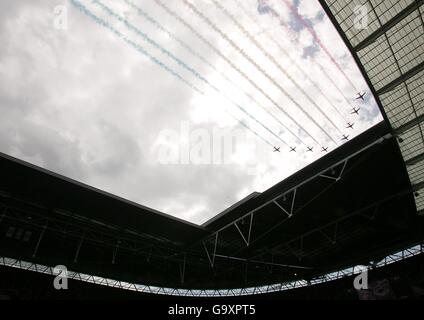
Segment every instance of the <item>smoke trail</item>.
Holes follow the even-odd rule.
[[[217,71],[215,67],[210,63],[202,56],[192,49],[192,47],[179,38],[179,37],[172,32],[161,25],[157,20],[152,17],[145,11],[140,7],[138,6],[133,2],[129,0],[124,0],[130,7],[136,10],[138,14],[142,16],[148,21],[156,27],[156,28],[164,33],[179,44],[193,55],[195,56],[204,63]],[[227,79],[225,79],[229,81],[231,80]]]
[[[338,85],[333,79],[333,78],[326,73],[324,68],[321,64],[317,64],[320,69],[324,74],[326,77],[332,84],[350,107],[353,108],[353,106],[342,90],[340,89]]]
[[[160,23],[141,8],[131,1],[129,0],[124,0],[129,6],[135,10],[142,16],[152,24],[159,30],[163,32],[178,43],[183,47],[189,52],[222,76],[223,78],[239,90],[270,116],[284,128],[287,130],[289,130],[285,124],[281,122],[278,118],[264,107],[249,93],[243,89],[239,87],[236,83],[227,77],[224,73],[220,71],[213,65],[197,52],[193,50],[191,46],[181,39],[176,35],[161,25]]]
[[[347,81],[355,91],[356,92],[358,92],[358,90],[354,84],[346,74],[339,64],[338,63],[334,58],[320,38],[312,26],[307,23],[303,17],[299,14],[297,10],[289,0],[281,0],[284,1],[286,5],[292,12],[298,21],[300,21],[302,24],[309,32],[321,48],[326,54],[330,60],[342,74]]]
[[[192,26],[183,19],[174,11],[164,3],[159,0],[154,0],[156,4],[164,10],[170,15],[182,24],[187,28],[201,40],[213,51],[218,55],[225,61],[236,71],[248,81],[254,88],[260,92],[276,107],[287,117],[294,123],[302,130],[312,137],[315,142],[319,144],[309,133],[306,129],[303,129],[301,125],[293,118],[273,99],[261,88],[249,77],[241,70],[230,60],[217,49],[214,46],[210,41],[203,36]],[[307,146],[298,135],[288,128],[289,127],[284,126],[287,130],[289,132],[294,136],[304,145]]]
[[[180,80],[191,88],[195,91],[204,96],[206,94],[186,80],[176,72],[156,58],[148,53],[145,49],[136,43],[129,39],[116,29],[107,22],[97,16],[84,6],[83,4],[76,0],[71,0],[71,4],[73,5],[83,13],[94,20],[98,24],[106,28],[124,41],[139,52],[148,57],[152,61],[159,66]],[[252,131],[255,135],[259,137],[269,145],[273,146],[270,141],[260,135],[241,120],[237,118],[230,113],[226,110],[224,110],[228,113],[245,127]],[[96,3],[96,0],[92,1]]]
[[[286,145],[289,146],[282,138],[277,135],[265,125],[255,117],[251,114],[244,108],[235,102],[215,86],[202,76],[199,73],[169,51],[160,45],[149,37],[142,31],[133,25],[127,20],[115,12],[107,6],[98,0],[92,0],[93,3],[98,5],[107,13],[121,22],[125,24],[126,27],[134,32],[144,40],[158,49],[163,53],[176,62],[181,66],[196,76],[200,80],[209,86],[215,91],[222,96],[228,101],[234,105],[238,108],[250,118],[256,122],[275,137]]]
[[[238,6],[243,12],[246,15],[260,28],[261,33],[264,33],[268,39],[268,40],[272,41],[277,48],[286,55],[292,65],[294,65],[302,74],[314,87],[317,91],[321,93],[321,94],[329,105],[336,111],[345,122],[348,122],[344,116],[340,111],[327,96],[316,82],[310,77],[308,73],[304,71],[304,68],[295,61],[290,55],[284,47],[282,47],[280,43],[266,30],[261,26],[259,22],[254,15],[253,15],[245,8],[243,3],[239,0],[235,0]],[[272,8],[268,7],[271,11],[274,17],[278,17],[278,15]]]
[[[283,68],[279,62],[277,62],[275,58],[265,50],[261,44],[257,42],[255,38],[248,32],[244,26],[240,24],[234,16],[234,15],[229,12],[223,5],[215,0],[212,0],[215,6],[221,10],[241,31],[262,53],[265,56],[290,80],[307,99],[319,112],[323,116],[324,116],[331,125],[337,130],[341,133],[341,132],[337,126],[328,116],[317,104],[309,95],[287,71]],[[321,130],[325,132],[325,129],[319,126]],[[330,135],[327,132],[326,135],[332,139]],[[336,144],[337,142],[333,140]]]
[[[153,62],[187,85],[192,89],[202,95],[206,94],[201,90],[186,80],[176,72],[163,63],[153,56],[151,55],[141,47],[137,45],[127,38],[121,33],[110,25],[110,24],[98,17],[90,11],[80,2],[75,0],[71,0],[71,3],[78,8],[78,9],[91,18],[97,23],[102,26],[107,28],[120,38],[122,38],[125,42],[133,47],[138,51],[142,53],[146,56]]]
[[[316,65],[320,68],[321,71],[325,76],[333,85],[337,90],[343,97],[348,104],[352,107],[352,106],[349,100],[348,100],[343,92],[338,85],[319,62],[320,61],[314,61]],[[272,10],[273,16],[279,19],[279,22],[282,27],[287,31],[285,32],[291,32],[290,28],[285,23],[277,12],[272,8],[269,9]],[[346,118],[343,119],[347,122]],[[340,112],[339,110],[339,113],[343,116]]]
[[[294,104],[306,115],[311,122],[312,122],[319,128],[333,141],[337,144],[337,143],[320,125],[316,120],[312,118],[300,104],[279,84],[270,76],[247,54],[240,48],[222,31],[211,21],[201,12],[192,4],[187,0],[183,0],[184,4],[185,4],[197,15],[204,20],[206,24],[219,34],[224,39],[247,60],[253,65],[269,80]],[[311,137],[317,144],[321,146],[321,144],[296,121],[295,123]]]
[[[228,111],[225,112],[231,116],[231,117],[237,121],[244,127],[249,130],[256,136],[261,139],[261,140],[267,144],[272,147],[275,147],[269,140],[265,138],[252,128],[242,120],[239,119],[230,112]]]

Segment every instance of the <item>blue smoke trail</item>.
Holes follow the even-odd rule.
[[[146,50],[136,43],[126,37],[120,32],[108,23],[94,14],[81,3],[76,0],[70,0],[72,5],[73,5],[79,10],[86,15],[92,19],[98,24],[104,27],[123,40],[132,47],[136,50],[149,58],[153,62],[162,68],[187,85],[195,91],[202,95],[206,94],[186,80],[176,72],[156,58],[148,53]],[[259,137],[269,145],[274,146],[271,142],[265,138],[261,136],[254,130],[243,122],[243,121],[238,119],[230,113],[230,115],[238,121],[245,127],[252,131],[255,135]]]
[[[274,56],[267,51],[256,39],[237,19],[233,14],[228,11],[224,5],[216,0],[212,0],[212,3],[228,17],[239,29],[244,35],[247,38],[258,48],[261,53],[271,61],[277,68],[281,72],[290,80],[307,99],[320,113],[324,117],[325,117],[332,126],[341,133],[340,129],[337,126],[333,121],[321,108],[311,97],[305,90],[289,73],[277,60]],[[325,129],[316,122],[316,124],[333,142],[337,144],[337,143]]]
[[[227,96],[220,90],[197,72],[196,70],[189,66],[183,61],[164,48],[142,31],[129,22],[129,21],[118,14],[111,9],[100,1],[98,0],[93,0],[92,2],[100,7],[111,16],[124,23],[126,27],[134,32],[139,36],[143,38],[144,40],[158,49],[167,56],[179,64],[179,65],[193,74],[199,79],[208,85],[227,100],[238,108],[250,118],[256,122],[260,125],[271,134],[280,141],[286,145],[289,146],[285,141],[266,126],[260,121],[252,115],[244,108],[235,102]]]
[[[191,25],[181,17],[173,10],[163,2],[160,0],[154,0],[156,4],[191,31],[198,38],[204,43],[214,52],[230,65],[230,66],[244,78],[257,90],[273,104],[277,108],[288,118],[294,123],[302,130],[309,134],[309,133],[298,124],[295,119],[290,116],[284,109],[259,86],[244,72],[233,63],[227,56],[223,54],[207,39],[196,30],[196,28]],[[262,108],[285,128],[289,132],[299,141],[306,146],[306,145],[299,136],[288,127],[282,123],[270,112],[258,104]]]
[[[249,93],[243,89],[239,87],[236,83],[227,77],[224,73],[220,71],[200,54],[193,50],[191,46],[182,40],[172,32],[167,29],[160,24],[157,20],[152,17],[145,11],[133,2],[129,0],[124,0],[129,6],[138,12],[138,14],[142,16],[159,30],[163,32],[178,43],[193,55],[197,57],[200,60],[222,76],[222,77],[237,89],[239,90],[253,102],[263,110],[277,122],[283,127],[289,131],[285,124],[273,114],[264,107]]]
[[[214,23],[208,18],[194,5],[190,1],[186,0],[182,0],[185,5],[190,9],[199,17],[211,28],[217,33],[237,51],[248,61],[261,73],[282,92],[285,96],[305,114],[317,127],[322,128],[292,96],[272,77],[248,54],[242,49],[223,31]],[[293,122],[313,139],[318,145],[322,146],[316,139],[305,127],[300,125],[297,120],[292,117],[288,114],[282,108],[282,110]],[[326,134],[325,130],[322,131]]]
[[[108,23],[95,15],[90,11],[81,3],[75,0],[71,0],[71,3],[75,6],[82,12],[91,18],[100,25],[107,28],[112,32],[118,37],[123,39],[127,43],[147,57],[162,68],[187,85],[195,91],[203,95],[205,93],[190,83],[166,65],[143,49],[143,48],[124,36],[124,35],[114,28]]]

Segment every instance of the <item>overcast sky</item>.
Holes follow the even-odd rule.
[[[356,92],[305,26],[296,17],[283,0],[271,0],[263,3],[259,11],[257,0],[218,1],[259,45],[266,50],[267,57],[212,0],[189,0],[212,23],[212,27],[180,0],[162,0],[176,16],[171,15],[153,0],[130,0],[144,11],[138,11],[124,0],[76,1],[38,0],[2,0],[0,6],[0,151],[141,204],[196,223],[202,223],[254,191],[261,192],[323,155],[321,146],[329,147],[329,151],[341,144],[341,134],[348,134],[353,137],[381,120],[375,101],[368,94],[364,103],[355,102]],[[316,1],[290,1],[297,12],[304,17],[358,90],[369,91],[354,62],[334,28]],[[231,149],[218,148],[220,135],[233,136]],[[311,102],[279,68],[284,69],[303,89],[322,110],[318,110]],[[327,133],[322,130],[283,93],[282,87]],[[321,65],[350,101],[350,106],[321,70]],[[362,107],[359,116],[349,114],[352,106]],[[317,83],[328,101],[306,77],[305,73]],[[304,128],[299,127],[276,106],[273,101]],[[355,122],[354,130],[346,129],[346,121]],[[306,146],[314,146],[314,152],[305,152]],[[273,152],[273,145],[281,148],[281,153]],[[296,146],[297,152],[289,152],[289,146]],[[244,57],[244,52],[261,70]],[[214,27],[225,33],[223,37]],[[334,110],[328,100],[340,111]],[[336,129],[323,113],[335,124]]]

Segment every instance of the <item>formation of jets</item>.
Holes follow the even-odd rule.
[[[357,95],[356,100],[360,100],[365,101],[364,97],[366,94],[366,92],[358,92]],[[346,130],[347,129],[354,129],[355,122],[347,122]],[[359,115],[360,107],[354,107],[352,110],[351,114],[354,114]],[[343,134],[341,141],[348,141],[349,139],[349,135],[347,135]],[[306,152],[313,152],[313,147],[308,146]],[[321,152],[328,152],[328,147],[320,147],[322,148]],[[274,149],[273,152],[280,152],[280,147],[275,147],[274,145]],[[295,147],[290,147],[290,151],[288,152],[297,152]]]

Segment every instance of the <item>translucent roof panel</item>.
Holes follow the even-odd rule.
[[[416,190],[422,188],[424,177],[423,171],[424,147],[424,131],[423,122],[424,106],[423,102],[424,74],[423,68],[424,62],[424,29],[423,2],[410,1],[385,1],[367,0],[365,1],[324,1],[328,6],[338,22],[360,60],[371,82],[378,94],[379,99],[390,123],[399,137],[401,151],[407,166],[412,186]],[[367,24],[363,29],[355,27],[354,23],[358,13],[354,6],[365,6]],[[417,210],[422,214],[424,197],[420,191],[416,197]]]
[[[97,188],[148,207],[197,223],[202,223],[254,192],[262,192],[347,142],[342,139],[344,134],[349,140],[383,120],[375,99],[345,44],[317,1],[279,0],[188,0],[176,1],[154,0],[73,0],[55,3],[49,0],[31,1],[4,0],[0,5],[0,113],[0,151]],[[390,58],[369,56],[376,59],[375,77],[385,72],[393,78],[399,76],[380,63],[395,64]],[[361,38],[380,26],[375,16],[370,19],[372,26]],[[357,93],[366,93],[364,101],[356,101]],[[411,21],[409,29],[416,28],[416,22]],[[352,113],[353,109],[360,109],[359,114]]]
[[[403,156],[406,161],[411,159],[416,156],[420,155],[424,151],[423,129],[422,125],[418,125],[403,133],[402,136],[403,141],[400,146]]]
[[[397,87],[393,90],[386,94],[381,95],[380,99],[384,106],[387,115],[390,119],[393,127],[399,127],[404,124],[416,117],[415,116],[413,105],[410,100],[406,84],[402,84]]]
[[[412,183],[415,184],[419,183],[419,182],[423,181],[424,173],[424,162],[419,162],[419,163],[412,165],[408,167],[408,172]]]
[[[386,85],[400,76],[401,74],[397,65],[396,59],[393,55],[390,49],[390,45],[389,45],[384,37],[381,37],[375,42],[358,53],[359,57],[363,63],[366,71],[373,83],[376,89],[381,89],[385,85]]]

